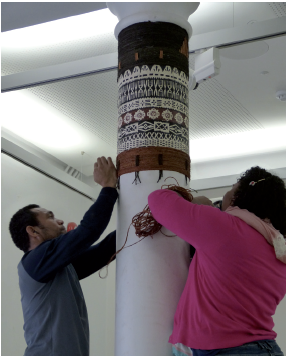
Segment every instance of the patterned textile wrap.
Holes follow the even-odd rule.
[[[268,243],[274,247],[276,258],[286,264],[286,241],[281,233],[273,227],[273,225],[261,219],[254,214],[245,209],[241,209],[238,207],[233,207],[231,206],[227,208],[226,212],[229,214],[237,217],[244,221],[264,236]]]
[[[188,154],[189,150],[188,139],[189,141],[188,124],[188,78],[183,72],[179,73],[177,69],[166,65],[163,70],[159,65],[155,65],[150,69],[145,65],[140,68],[136,66],[131,74],[129,70],[125,72],[124,76],[119,78],[118,119],[118,154],[126,150],[139,147],[159,146],[172,148],[180,150]],[[133,78],[138,78],[132,82]]]
[[[118,155],[124,152],[138,148],[148,148],[151,155],[155,155],[154,151],[157,146],[175,150],[174,155],[179,151],[189,156],[189,128],[188,107],[189,101],[188,90],[189,73],[188,58],[188,36],[185,30],[174,24],[162,22],[145,22],[132,25],[121,31],[119,35],[118,94]],[[139,168],[131,168],[130,172],[135,171]],[[174,168],[165,168],[165,170],[174,170]],[[144,170],[153,170],[151,167]]]

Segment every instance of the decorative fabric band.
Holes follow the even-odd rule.
[[[160,108],[145,108],[143,109],[139,109],[135,111],[131,111],[122,116],[118,117],[118,127],[119,129],[126,125],[126,124],[130,124],[142,122],[146,120],[148,121],[155,120],[163,122],[168,122],[170,125],[175,124],[184,125],[188,130],[189,123],[187,116],[183,116],[180,112],[172,110]]]
[[[186,31],[179,26],[171,23],[163,22],[141,22],[127,27],[121,31],[118,37],[118,41],[119,45],[118,50],[118,58],[119,62],[118,67],[118,79],[127,69],[131,70],[135,66],[152,65],[158,62],[160,66],[167,65],[177,68],[188,76],[189,69],[188,65],[188,35]]]
[[[189,147],[187,141],[175,135],[166,134],[162,133],[141,133],[139,134],[135,134],[126,137],[120,141],[118,141],[118,154],[131,149],[136,148],[158,146],[156,147],[175,149],[179,150],[185,153],[189,153]]]
[[[189,84],[189,79],[187,75],[182,71],[178,71],[177,67],[171,68],[173,67],[167,65],[162,68],[161,65],[154,65],[150,66],[144,65],[142,66],[135,66],[133,71],[127,70],[119,77],[118,82],[118,88],[120,89],[122,86],[138,80],[149,78],[165,80],[172,80],[176,81],[181,84],[187,89]]]
[[[122,128],[118,132],[118,155],[124,151],[134,148],[155,146],[164,147],[168,147],[182,151],[189,154],[188,129],[176,124],[171,124],[161,121],[141,121],[141,122],[128,125]]]
[[[190,159],[188,154],[182,152],[182,151],[170,148],[156,147],[149,147],[145,148],[143,147],[141,148],[137,148],[131,149],[122,153],[117,156],[117,165],[118,177],[124,174],[148,170],[164,170],[175,171],[181,173],[190,179]]]
[[[188,110],[188,88],[181,82],[185,77],[175,67],[173,70],[168,66],[163,70],[159,70],[159,65],[155,65],[150,69],[146,66],[139,68],[138,73],[145,73],[148,77],[137,81],[134,70],[133,77],[134,82],[129,81],[131,73],[128,70],[129,76],[123,76],[127,81],[121,83],[119,91],[118,108],[118,154],[133,148],[154,146],[167,147],[189,153]],[[148,70],[143,71],[143,68],[148,68]],[[155,77],[157,73],[160,77]],[[169,72],[170,78],[167,77]]]
[[[139,123],[133,123],[124,127],[121,128],[118,132],[118,140],[120,140],[126,136],[134,133],[147,132],[151,132],[149,131],[155,132],[170,133],[184,138],[188,141],[188,131],[186,127],[180,126],[176,124],[170,124],[166,122],[160,121],[142,121]]]
[[[130,111],[145,108],[149,108],[156,107],[174,110],[181,112],[186,116],[188,116],[189,111],[188,110],[188,106],[178,101],[172,99],[166,98],[153,98],[147,97],[149,98],[144,98],[130,101],[118,107],[118,115],[122,115]]]
[[[164,79],[159,77],[154,78],[153,73],[149,71],[151,76],[141,79],[136,79],[132,82],[123,84],[119,87],[118,96],[118,106],[122,106],[121,105],[132,100],[149,97],[152,98],[166,98],[176,100],[188,106],[189,99],[188,96],[188,88],[177,80],[180,76],[172,76],[176,78],[174,79],[168,78]]]
[[[188,107],[189,103],[188,88],[189,67],[188,56],[188,36],[185,30],[174,24],[163,22],[143,22],[129,26],[121,31],[118,38],[119,42],[118,90],[118,156],[128,151],[142,149],[150,153],[151,148],[159,147],[158,150],[165,151],[169,149],[174,150],[184,156],[189,154],[189,133],[188,129],[189,115]],[[150,166],[139,170],[154,170]]]

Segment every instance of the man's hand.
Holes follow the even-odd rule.
[[[94,165],[94,170],[93,174],[94,178],[94,181],[99,184],[103,187],[111,187],[116,188],[117,180],[116,168],[115,167],[110,157],[107,158],[103,157],[99,157],[101,158],[97,158],[97,162]]]
[[[194,197],[192,201],[192,203],[200,205],[204,205],[213,206],[213,204],[207,197],[203,196],[197,196],[199,197]]]

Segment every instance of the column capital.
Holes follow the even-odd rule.
[[[188,20],[189,16],[196,11],[200,3],[198,2],[181,2],[183,3],[173,2],[170,3],[166,2],[106,2],[107,6],[114,15],[118,17],[119,22],[116,26],[114,32],[117,39],[120,32],[125,28],[136,23],[151,21],[152,22],[167,22],[175,24],[186,30],[190,39],[192,32],[192,28]]]

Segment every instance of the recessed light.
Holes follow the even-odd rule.
[[[264,71],[260,72],[261,75],[265,75],[269,73],[269,71]]]

